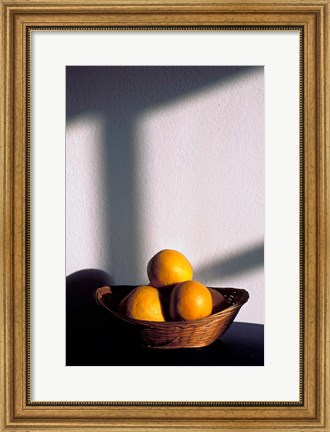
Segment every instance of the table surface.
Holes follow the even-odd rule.
[[[131,338],[126,326],[123,326],[119,320],[107,313],[96,304],[93,296],[95,289],[103,285],[110,285],[111,281],[104,272],[97,270],[83,270],[67,277],[66,320],[66,366],[73,366],[222,366],[264,366],[264,326],[250,323],[234,322],[221,338],[207,347],[188,349],[171,349],[163,350],[144,348],[138,345],[135,339]]]

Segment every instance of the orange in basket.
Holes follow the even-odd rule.
[[[193,277],[193,270],[191,265],[187,258],[181,253],[175,250],[166,249],[159,252],[150,259],[147,266],[147,272],[150,282],[153,287],[160,288],[168,286],[192,279]]]
[[[141,320],[154,321],[160,322],[165,321],[163,309],[162,301],[160,293],[156,288],[149,286],[139,286],[133,290],[120,302],[119,307],[119,312],[124,315],[130,318]]]
[[[212,296],[209,289],[199,282],[197,281],[185,281],[175,286],[171,293],[170,300],[170,305],[169,312],[171,317],[174,321],[181,320],[194,320],[206,317],[210,315],[212,311]]]

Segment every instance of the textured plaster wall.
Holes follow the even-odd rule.
[[[146,266],[149,259],[159,250],[166,248],[178,249],[188,257],[195,270],[195,278],[210,286],[233,286],[248,289],[251,298],[238,315],[237,321],[264,323],[264,270],[263,266],[264,224],[264,72],[262,67],[67,67],[66,191],[66,269],[68,275],[81,269],[96,268],[108,272],[115,284],[139,284],[147,282]]]

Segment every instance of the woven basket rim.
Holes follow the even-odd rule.
[[[224,316],[232,314],[235,310],[242,308],[240,307],[247,302],[249,298],[249,294],[247,290],[241,288],[227,287],[208,287],[218,290],[235,290],[241,294],[240,300],[234,303],[225,309],[200,319],[183,321],[167,321],[163,322],[153,321],[139,320],[127,317],[121,314],[112,308],[101,299],[106,294],[112,294],[111,286],[104,286],[95,290],[94,297],[97,304],[114,315],[118,318],[129,323],[146,327],[161,328],[186,327],[192,326],[194,327],[203,325],[216,320]],[[115,284],[112,288],[116,288]]]

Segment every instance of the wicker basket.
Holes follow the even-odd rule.
[[[176,321],[156,322],[137,320],[129,318],[119,314],[118,309],[119,302],[136,286],[115,286],[111,287],[106,286],[98,289],[95,292],[96,303],[117,318],[129,325],[133,333],[135,333],[139,339],[140,344],[145,347],[161,349],[196,348],[207,346],[217,340],[229,327],[235,318],[243,304],[247,302],[249,298],[248,292],[244,289],[232,288],[216,288],[225,298],[229,306],[225,309],[217,313],[215,313],[205,318],[192,321]]]

